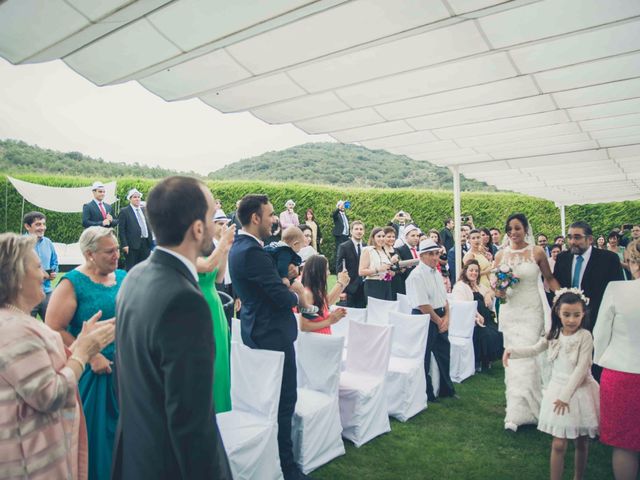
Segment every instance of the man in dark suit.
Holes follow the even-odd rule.
[[[118,220],[113,218],[112,213],[112,206],[103,201],[106,193],[105,187],[102,182],[94,182],[92,186],[93,200],[83,205],[82,218],[82,224],[85,229],[91,226],[101,226],[109,228],[112,228],[118,225]]]
[[[365,230],[364,224],[357,220],[351,223],[351,238],[339,245],[336,257],[336,272],[341,272],[345,267],[350,277],[349,283],[343,291],[347,294],[347,307],[366,308],[367,300],[364,291],[364,283],[363,279],[359,274],[359,267],[360,257],[362,250],[366,245],[363,241]]]
[[[615,253],[606,250],[596,249],[592,247],[593,240],[591,227],[585,222],[575,222],[569,228],[567,237],[569,249],[558,254],[554,270],[554,276],[559,282],[561,287],[569,288],[574,287],[580,288],[589,299],[590,330],[592,330],[597,318],[599,309],[605,289],[610,281],[624,280],[619,258]]]
[[[404,234],[405,236],[405,243],[396,249],[397,253],[401,260],[419,259],[418,250],[417,251],[420,235],[420,229],[414,225],[410,225],[405,228]],[[402,277],[402,282],[398,283],[398,293],[406,294],[406,290],[405,283],[408,276],[417,264],[415,266],[409,267],[398,273]]]
[[[622,269],[619,258],[615,253],[591,247],[593,242],[592,229],[588,223],[580,221],[572,224],[569,228],[567,237],[569,249],[558,254],[553,273],[561,287],[566,288],[576,287],[581,289],[590,300],[588,307],[590,321],[588,329],[592,331],[596,321],[604,292],[610,281],[624,280]],[[593,364],[592,369],[593,376],[599,381],[602,368],[597,365]]]
[[[447,252],[447,258],[449,273],[449,277],[452,288],[457,279],[456,265],[455,252],[455,247],[451,247]],[[468,238],[468,233],[467,229],[461,229],[461,252],[462,258],[468,252],[469,246],[467,242]]]
[[[337,251],[340,245],[349,239],[349,221],[345,211],[345,202],[341,200],[337,202],[336,207],[332,214],[334,225],[332,232],[335,240],[336,256],[337,258]]]
[[[230,251],[228,262],[233,286],[242,303],[240,313],[242,342],[249,347],[284,352],[284,365],[278,413],[278,444],[281,467],[285,480],[307,478],[297,467],[294,460],[291,432],[291,424],[297,398],[297,377],[295,354],[293,343],[297,337],[297,323],[291,308],[300,303],[304,294],[304,288],[299,281],[292,282],[290,288],[284,285],[276,268],[274,260],[263,248],[263,240],[270,236],[274,215],[273,206],[266,195],[246,195],[241,201],[237,211],[237,215],[242,225]]]
[[[150,255],[152,244],[152,239],[151,230],[148,223],[145,210],[141,205],[142,194],[135,188],[129,191],[127,195],[130,204],[121,210],[118,218],[119,226],[119,235],[121,247],[125,254],[125,270],[130,271],[134,266],[143,261]]]
[[[117,299],[117,348],[116,360],[120,413],[114,449],[112,479],[231,479],[232,475],[217,426],[213,399],[214,345],[212,318],[208,305],[198,286],[195,263],[198,256],[208,255],[212,249],[214,201],[210,191],[198,180],[186,177],[169,177],[155,186],[149,194],[148,214],[158,245],[149,259],[131,270],[124,281]]]
[[[454,237],[452,232],[454,227],[453,219],[447,218],[444,222],[444,228],[440,232],[440,237],[441,243],[445,248],[447,252],[454,247]]]

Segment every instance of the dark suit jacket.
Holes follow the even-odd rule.
[[[455,241],[454,239],[453,232],[445,227],[440,232],[440,239],[441,243],[445,248],[447,252],[455,245]]]
[[[344,224],[340,210],[336,208],[332,214],[334,225],[332,232],[333,236],[339,236],[344,235]],[[345,211],[345,215],[348,223],[348,217]],[[346,235],[349,235],[348,230]]]
[[[142,209],[144,220],[147,226],[148,236],[146,239],[141,238],[142,232],[134,211],[131,205],[129,205],[121,210],[118,218],[119,230],[119,235],[121,247],[129,247],[132,249],[139,249],[145,241],[151,249],[152,241],[151,229],[146,217],[146,213],[145,209]]]
[[[619,258],[615,253],[604,250],[592,248],[590,259],[585,268],[581,284],[581,288],[586,296],[590,299],[589,306],[591,331],[595,324],[604,292],[607,286],[610,281],[624,280]],[[573,256],[570,251],[563,251],[557,257],[553,274],[562,287],[570,288],[571,286]]]
[[[298,303],[297,296],[284,285],[278,273],[273,259],[254,238],[240,233],[236,238],[229,253],[228,263],[234,291],[243,302],[240,312],[242,339],[245,344],[251,347],[282,351],[291,346],[297,337],[297,323],[291,308]]]
[[[178,258],[157,249],[149,259],[133,268],[124,280],[117,299],[116,360],[120,413],[114,449],[112,479],[232,479],[223,444],[217,427],[213,399],[214,343],[212,318],[208,305],[191,273]]]
[[[82,224],[85,229],[91,226],[103,226],[102,223],[104,219],[96,202],[93,200],[83,205],[82,218]],[[107,214],[114,216],[112,206],[104,202],[103,205]],[[114,227],[118,225],[118,219],[114,218],[111,224],[106,227]]]
[[[351,280],[344,290],[346,294],[354,295],[363,284],[363,280],[361,276],[359,276],[359,260],[354,243],[351,239],[339,245],[336,258],[336,272],[342,271],[343,265],[343,261]],[[362,244],[362,250],[367,245],[364,241]]]
[[[407,244],[403,244],[403,245],[397,248],[396,251],[401,260],[409,260],[414,258],[411,252],[410,248]],[[404,273],[402,273],[403,279],[406,280],[409,275],[413,270],[416,267],[410,267],[406,269]],[[417,247],[416,250],[417,253]]]

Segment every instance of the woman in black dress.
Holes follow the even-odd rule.
[[[490,368],[491,362],[502,357],[503,350],[503,338],[490,307],[494,303],[493,292],[478,284],[480,269],[479,263],[473,259],[466,262],[454,287],[452,293],[454,300],[463,301],[477,301],[477,315],[473,338],[476,363],[483,370]]]
[[[385,236],[385,244],[384,249],[391,262],[392,268],[397,265],[400,259],[395,250],[394,245],[396,241],[396,232],[394,228],[390,226],[388,226],[383,229]],[[397,293],[405,294],[405,286],[400,272],[394,269],[389,273],[394,276],[391,281],[391,300],[397,300]]]
[[[359,266],[359,275],[365,277],[364,288],[366,296],[386,300],[392,300],[391,275],[391,261],[384,248],[385,244],[385,236],[383,228],[379,227],[374,227],[371,232],[368,245],[362,249]]]

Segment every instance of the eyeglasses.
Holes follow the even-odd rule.
[[[589,235],[585,235],[577,234],[573,235],[569,234],[566,238],[569,240],[581,240],[585,238],[589,237]]]

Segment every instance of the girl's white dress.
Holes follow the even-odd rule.
[[[595,437],[598,433],[599,421],[599,386],[592,376],[590,368],[592,362],[593,340],[590,332],[581,328],[574,335],[566,336],[561,333],[558,339],[548,341],[544,337],[534,346],[508,349],[513,359],[533,356],[547,350],[548,360],[551,364],[551,379],[543,392],[538,423],[539,430],[559,438],[574,439],[581,436]],[[569,411],[561,415],[554,412],[554,402],[559,399],[569,405]]]

